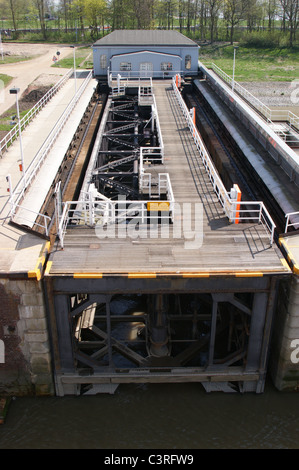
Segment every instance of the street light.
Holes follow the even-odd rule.
[[[22,169],[23,176],[24,188],[26,188],[26,179],[24,162],[23,149],[22,140],[21,127],[20,118],[19,107],[18,98],[18,94],[20,91],[20,89],[15,87],[9,90],[10,94],[15,94],[16,96],[16,102],[17,114],[19,130],[19,134],[20,148]]]
[[[234,78],[235,74],[235,63],[236,51],[238,48],[238,46],[234,46],[234,52],[233,67],[233,71],[232,86],[232,91],[234,91],[235,82]]]
[[[2,31],[0,31],[0,48],[2,60],[3,62],[4,56],[3,58],[3,53],[2,38]]]
[[[75,46],[73,45],[69,47],[73,48],[73,53],[74,67],[74,71],[75,87],[75,95],[77,91],[76,76],[76,66],[75,51]]]

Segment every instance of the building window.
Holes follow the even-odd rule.
[[[131,71],[132,69],[132,64],[129,62],[121,62],[120,65],[120,71]]]
[[[191,55],[186,55],[185,58],[185,69],[190,70],[191,68]]]
[[[169,62],[162,62],[161,65],[161,71],[171,71],[173,68],[173,64]]]
[[[106,54],[102,54],[100,57],[100,66],[102,69],[106,69],[107,67],[107,56]]]

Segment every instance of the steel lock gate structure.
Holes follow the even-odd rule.
[[[263,392],[278,279],[290,273],[273,244],[273,222],[261,203],[239,201],[233,198],[234,192],[225,193],[195,127],[185,123],[189,119],[180,103],[179,89],[180,79],[176,78],[171,82],[129,83],[127,78],[124,87],[120,80],[111,90],[82,188],[79,200],[60,204],[57,249],[51,252],[44,280],[53,346],[53,359],[57,395],[78,394],[113,393],[120,383],[199,382],[208,390]],[[260,215],[254,214],[263,211],[266,224]],[[175,236],[178,225],[182,236]],[[194,223],[200,234],[197,238]]]

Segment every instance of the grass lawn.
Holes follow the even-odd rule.
[[[3,64],[7,64],[21,62],[30,60],[34,57],[37,57],[35,56],[21,56],[17,55],[5,56],[4,54],[3,61],[0,54],[0,65]]]
[[[14,116],[16,116],[16,109],[10,109],[2,115],[0,117],[0,131],[9,131],[18,123],[17,119],[14,119],[14,124],[11,124],[13,115]],[[22,119],[30,110],[31,109],[27,109],[20,112],[20,119]]]
[[[92,69],[93,65],[92,56],[92,51],[90,47],[86,48],[80,48],[76,49],[75,57],[76,67],[77,68],[89,69],[90,68]],[[51,66],[54,67],[73,68],[74,60],[73,52],[72,52],[65,58],[60,60],[56,63]]]
[[[248,48],[240,46],[236,51],[235,78],[237,82],[264,81],[292,81],[299,78],[299,49],[290,50],[286,48],[278,49],[262,49]],[[199,52],[199,59],[204,65],[208,65],[214,63],[230,76],[232,76],[233,70],[233,54],[234,56],[233,46],[229,45],[216,45],[203,46]]]
[[[14,78],[10,76],[5,74],[0,74],[0,79],[3,83],[5,88],[12,80]],[[0,88],[1,90],[1,86]]]

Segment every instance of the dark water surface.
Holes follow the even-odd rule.
[[[0,426],[0,449],[172,449],[299,449],[299,394],[278,392],[271,384],[267,384],[263,395],[242,394],[206,393],[200,384],[152,384],[148,385],[121,385],[113,395],[82,396],[78,397],[17,398],[11,402],[5,425]]]

